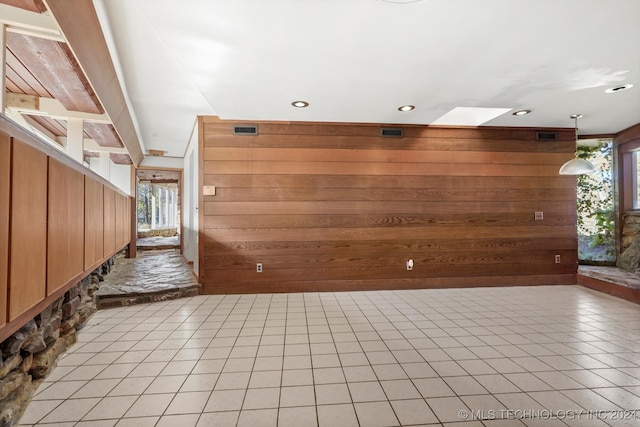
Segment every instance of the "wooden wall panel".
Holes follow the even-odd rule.
[[[46,154],[14,139],[13,143],[11,205],[11,231],[9,291],[9,319],[11,321],[46,297],[46,274],[47,224],[47,158]]]
[[[11,140],[10,136],[4,133],[0,132],[0,328],[6,324],[7,318],[7,301],[8,279],[9,235],[10,201],[10,177],[11,165]]]
[[[84,176],[55,159],[49,158],[48,194],[47,271],[47,295],[50,295],[65,285],[84,271]]]
[[[206,117],[202,119],[200,168],[204,185],[216,187],[215,197],[201,195],[201,275],[206,293],[231,293],[472,286],[562,284],[576,283],[577,262],[576,207],[576,178],[558,175],[558,169],[575,152],[572,130],[556,130],[559,140],[554,142],[536,141],[536,129],[488,128],[464,128],[452,129],[422,126],[405,126],[405,138],[380,138],[378,125],[314,123],[258,122],[259,136],[234,136],[232,122]],[[534,221],[535,211],[545,212],[543,221]],[[406,260],[414,259],[414,270],[406,271]],[[257,262],[263,263],[263,273],[256,273]],[[561,255],[561,264],[554,264],[554,255]]]
[[[22,129],[0,115],[0,343],[59,297],[129,241],[129,236],[120,247],[115,248],[115,193],[124,201],[123,210],[129,206],[128,198],[105,180]],[[111,230],[110,253],[105,253],[104,234],[105,216]],[[107,199],[112,215],[104,215],[104,188],[109,188]],[[121,227],[122,236],[130,228]]]
[[[102,260],[104,253],[104,229],[103,225],[104,217],[103,209],[104,203],[104,185],[85,176],[85,246],[84,265],[85,269],[89,269]]]
[[[128,198],[122,194],[116,193],[115,198],[116,227],[115,231],[116,235],[116,241],[115,239],[117,250],[125,246],[129,240],[129,229],[128,225],[130,216],[128,209]]]
[[[103,216],[104,226],[104,235],[103,239],[104,247],[103,252],[106,257],[113,253],[116,249],[116,192],[113,190],[105,187],[104,190]]]

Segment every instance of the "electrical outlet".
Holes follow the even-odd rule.
[[[263,267],[262,263],[257,263],[256,266],[256,272],[261,273],[263,272]]]
[[[555,263],[557,264],[561,263],[561,256],[559,255],[555,255]]]
[[[534,217],[536,221],[539,220],[543,220],[543,212],[539,211],[537,212],[535,212]]]
[[[408,271],[413,270],[413,266],[414,264],[413,259],[409,259],[406,264],[406,267]]]

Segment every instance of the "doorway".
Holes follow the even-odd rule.
[[[146,169],[142,168],[137,170],[136,208],[137,242],[137,251],[169,249],[177,249],[181,250],[182,246],[181,206],[182,170],[156,169]]]

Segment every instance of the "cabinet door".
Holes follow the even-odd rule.
[[[11,140],[9,136],[0,132],[0,328],[6,324],[7,318],[8,275],[9,214],[10,210],[10,180],[11,148]]]
[[[88,177],[85,177],[85,246],[84,269],[88,270],[103,258],[104,246],[104,229],[103,225],[104,217],[103,209],[104,203],[103,184],[100,183]]]
[[[83,260],[84,252],[84,175],[50,157],[49,161],[48,200],[48,208],[47,295],[50,295],[83,272],[84,266]]]
[[[46,286],[47,198],[47,155],[25,144],[14,139],[13,146],[11,176],[11,252],[9,283],[9,320],[13,320],[45,298]]]
[[[116,251],[116,204],[115,199],[116,193],[114,190],[104,187],[104,205],[103,203],[104,210],[104,256],[110,256]]]

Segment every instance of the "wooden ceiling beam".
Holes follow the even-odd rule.
[[[32,115],[40,115],[47,116],[52,118],[65,120],[74,118],[93,123],[111,124],[111,120],[106,113],[100,114],[88,113],[68,110],[56,99],[52,98],[40,97],[32,95],[16,94],[8,92],[5,95],[7,109],[11,108],[22,113],[26,113]]]
[[[129,110],[114,66],[108,48],[93,2],[84,0],[45,0],[46,5],[56,21],[74,55],[110,118],[117,132],[128,151],[135,165],[138,166],[144,157],[131,114]]]

